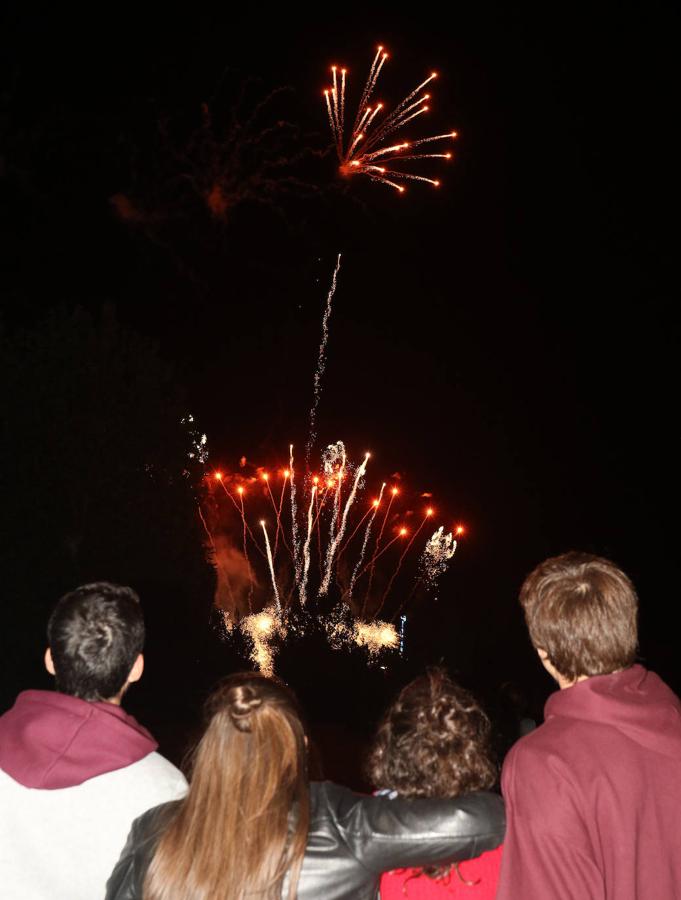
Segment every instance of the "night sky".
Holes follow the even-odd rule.
[[[398,473],[469,530],[436,599],[413,611],[413,639],[425,660],[443,658],[457,671],[456,641],[469,647],[466,665],[545,682],[527,642],[516,598],[524,574],[545,556],[575,548],[614,558],[633,578],[642,599],[641,657],[680,690],[681,676],[670,618],[676,610],[680,570],[675,526],[678,323],[672,269],[675,98],[672,61],[677,55],[670,4],[629,7],[607,3],[537,12],[502,4],[453,4],[446,24],[436,7],[372,13],[234,15],[228,4],[90,12],[29,12],[18,5],[4,12],[0,122],[1,283],[3,323],[10,329],[34,320],[54,307],[114,305],[122,323],[155,340],[187,388],[193,413],[208,436],[214,465],[235,465],[241,454],[267,465],[284,462],[289,442],[304,444],[323,306],[337,252],[344,254],[332,318],[319,425],[321,443],[343,439],[355,457],[370,448],[377,472]],[[453,162],[428,166],[444,182],[439,189],[413,184],[403,197],[381,185],[337,178],[321,94],[331,62],[347,64],[357,92],[378,42],[390,49],[381,95],[394,102],[435,68],[431,120],[413,133],[459,132]],[[239,156],[220,215],[209,209],[204,197],[234,120],[241,123],[244,142],[272,126],[277,133]],[[277,89],[252,126],[242,127],[257,104]],[[201,103],[209,104],[213,131],[201,131]],[[263,159],[273,184],[262,186]]]

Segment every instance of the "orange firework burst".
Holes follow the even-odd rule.
[[[351,131],[346,135],[345,118],[345,105],[347,70],[336,66],[331,67],[333,85],[324,91],[329,120],[340,165],[339,170],[342,175],[349,176],[361,174],[390,186],[402,194],[406,189],[399,181],[409,180],[425,182],[437,187],[441,184],[439,180],[392,168],[391,163],[424,159],[452,159],[452,153],[412,152],[417,148],[432,142],[456,138],[456,131],[410,141],[393,142],[386,140],[409,122],[428,111],[430,94],[423,92],[427,85],[438,76],[434,71],[413,90],[387,115],[383,115],[384,103],[369,104],[382,68],[389,56],[383,47],[379,45],[365,84]]]

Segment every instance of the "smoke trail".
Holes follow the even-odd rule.
[[[310,412],[310,429],[305,454],[306,468],[309,472],[311,451],[316,439],[316,415],[321,393],[321,380],[326,366],[326,347],[328,340],[328,326],[331,313],[333,297],[335,293],[338,273],[340,266],[341,256],[339,252],[332,278],[332,283],[327,296],[326,305],[322,323],[322,336],[319,351],[317,366],[314,377],[314,394],[312,406]]]

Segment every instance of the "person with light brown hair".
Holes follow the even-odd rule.
[[[490,743],[491,727],[488,717],[472,695],[451,680],[443,668],[433,668],[404,687],[385,713],[378,727],[367,764],[367,774],[380,793],[402,798],[456,797],[466,792],[493,788],[497,780],[497,768],[492,759]],[[431,900],[451,898],[469,898],[473,900],[494,900],[501,858],[501,846],[459,865],[401,869],[387,873],[381,878],[381,900]]]
[[[124,851],[107,884],[106,900],[244,900],[250,897],[271,900],[374,900],[381,872],[402,865],[452,864],[497,846],[503,838],[504,820],[502,798],[480,790],[452,800],[400,800],[362,796],[332,783],[307,782],[307,740],[294,695],[278,681],[252,672],[228,677],[207,701],[207,728],[195,752],[189,790],[186,799],[154,808],[134,822]]]
[[[503,764],[502,787],[509,822],[497,900],[659,900],[681,896],[681,831],[678,826],[681,803],[681,702],[658,676],[636,663],[638,599],[632,581],[612,562],[590,554],[573,552],[544,561],[526,579],[519,594],[531,640],[541,662],[560,688],[546,703],[544,724],[515,744]]]

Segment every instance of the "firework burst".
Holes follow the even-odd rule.
[[[397,648],[399,637],[392,622],[419,585],[426,591],[433,589],[453,556],[457,541],[441,527],[430,537],[422,532],[435,513],[433,506],[422,507],[422,497],[384,481],[370,486],[369,452],[355,465],[342,442],[338,441],[324,449],[319,470],[293,480],[293,448],[289,449],[289,468],[267,471],[247,463],[236,472],[216,471],[208,476],[209,492],[201,517],[211,545],[218,578],[218,596],[234,607],[228,611],[230,621],[238,619],[238,609],[250,611],[237,623],[251,645],[253,662],[264,671],[271,671],[276,644],[289,631],[299,629],[306,616],[314,616],[322,625],[332,646],[353,643],[366,649],[372,660],[382,650]],[[229,546],[229,555],[222,559],[221,546]],[[274,499],[273,486],[280,491],[278,504]],[[271,537],[278,533],[282,538],[276,546]],[[373,529],[377,515],[382,523],[379,529]],[[234,556],[237,545],[242,545],[239,559]]]
[[[424,145],[457,138],[455,131],[413,140],[395,140],[394,135],[410,122],[429,111],[430,94],[424,89],[438,76],[433,71],[391,111],[387,112],[384,103],[371,101],[381,71],[389,56],[383,47],[379,46],[370,69],[359,103],[352,127],[348,129],[345,118],[347,69],[331,66],[332,86],[324,91],[325,103],[339,163],[339,171],[343,176],[364,175],[375,181],[386,184],[401,193],[405,191],[404,181],[420,181],[439,187],[440,180],[393,167],[404,162],[428,159],[452,160],[451,151],[431,152]]]

